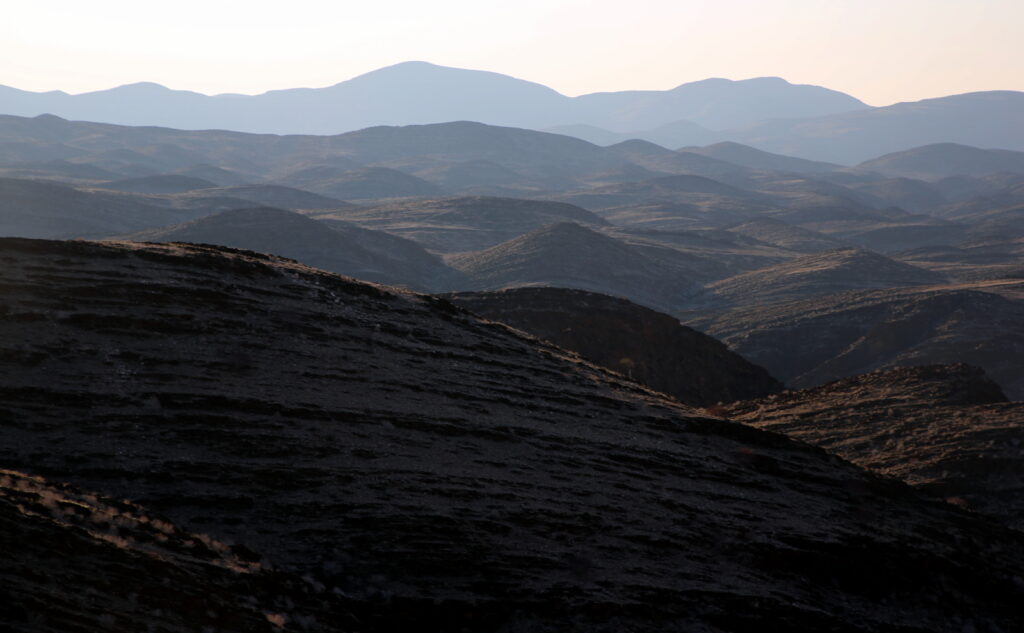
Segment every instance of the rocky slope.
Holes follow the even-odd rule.
[[[191,632],[203,630],[250,631],[347,630],[354,622],[338,596],[326,593],[298,577],[275,571],[244,546],[229,545],[202,534],[190,533],[136,505],[86,493],[65,484],[55,484],[14,471],[0,469],[0,628],[11,633],[62,633],[68,631],[132,631]]]
[[[791,631],[1010,631],[1019,621],[1024,537],[779,435],[703,417],[557,349],[430,297],[401,293],[246,252],[199,246],[69,243],[0,240],[2,266],[0,463],[144,503],[185,528],[245,545],[351,599],[362,630],[577,631],[670,630],[715,631],[759,630],[768,622]]]
[[[729,405],[725,413],[733,419],[790,436],[824,448],[862,466],[900,478],[936,496],[997,517],[1014,528],[1024,528],[1024,402],[1008,403],[1000,388],[976,368],[965,365],[938,365],[887,370],[845,379],[815,388]]]
[[[702,406],[762,396],[781,390],[782,385],[761,368],[748,362],[718,341],[683,325],[675,318],[635,304],[627,300],[585,291],[560,288],[517,288],[496,292],[458,293],[445,296],[454,303],[486,318],[505,323],[579,354],[588,360],[618,372],[689,405]]]

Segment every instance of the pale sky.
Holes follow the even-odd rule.
[[[180,0],[158,3],[135,0],[6,1],[0,26],[0,84],[33,91],[60,89],[76,94],[144,80],[209,94],[232,92],[253,94],[272,89],[327,86],[387,65],[410,60],[498,72],[545,84],[567,95],[631,89],[663,89],[709,77],[744,78],[778,75],[792,82],[816,84],[842,91],[875,105],[981,90],[1024,90],[1024,0],[502,0],[331,0]]]

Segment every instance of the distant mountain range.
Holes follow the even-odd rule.
[[[422,62],[405,62],[365,74],[329,87],[276,90],[257,95],[226,94],[210,96],[145,82],[76,95],[58,91],[34,93],[0,85],[0,113],[22,116],[53,114],[67,119],[133,125],[155,125],[188,130],[217,129],[257,133],[330,135],[383,125],[403,125],[466,121],[547,131],[573,136],[604,146],[632,139],[645,140],[671,148],[731,141],[804,159],[852,164],[884,154],[933,143],[953,142],[981,147],[1024,150],[1024,93],[1008,91],[970,93],[874,108],[849,95],[818,86],[792,84],[774,76],[735,81],[717,78],[683,84],[670,90],[607,92],[568,97],[548,87],[497,73],[444,67]]]
[[[60,91],[34,93],[0,86],[0,113],[28,116],[49,113],[67,118],[132,125],[157,125],[186,129],[225,129],[262,133],[334,134],[377,125],[422,124],[466,120],[519,127],[538,128],[579,123],[620,131],[660,126],[684,120],[705,128],[722,129],[746,125],[765,119],[818,116],[866,108],[865,103],[845,94],[817,86],[793,85],[780,78],[760,78],[738,81],[711,79],[684,84],[667,91],[624,91],[567,97],[547,87],[497,73],[444,67],[422,62],[406,62],[371,72],[329,87],[279,90],[252,96],[229,94],[210,96],[188,91],[172,90],[154,83],[138,83],[74,96]]]

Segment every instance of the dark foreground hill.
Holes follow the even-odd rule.
[[[879,371],[830,383],[820,387],[732,405],[727,409],[731,418],[782,433],[822,447],[860,465],[902,479],[937,496],[995,516],[1020,530],[1024,523],[1024,402],[1008,403],[1000,388],[978,369],[965,365],[935,365]]]
[[[552,347],[430,297],[373,286],[272,258],[214,247],[7,240],[0,241],[4,301],[1,317],[0,463],[145,504],[187,529],[240,543],[350,599],[362,630],[577,631],[677,630],[750,631],[770,626],[790,631],[1011,631],[1019,622],[1024,536],[782,436],[707,418]]]
[[[10,470],[0,470],[0,627],[3,631],[62,633],[69,631],[153,631],[190,633],[203,630],[270,632],[308,630],[303,624],[330,625],[340,631],[351,624],[340,599],[294,576],[271,570],[245,547],[228,545],[206,535],[190,533],[136,505],[106,498]],[[331,613],[327,621],[317,622],[316,617]]]
[[[673,396],[686,404],[702,406],[753,398],[779,391],[783,387],[762,368],[748,362],[715,339],[683,325],[675,318],[635,304],[625,299],[579,290],[560,288],[517,288],[496,292],[458,293],[446,296],[453,302],[487,318],[505,323],[578,353],[588,360],[620,372],[656,390]]]

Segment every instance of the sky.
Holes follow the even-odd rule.
[[[328,86],[384,66],[410,60],[503,73],[549,86],[567,95],[634,89],[663,89],[710,77],[741,79],[768,75],[841,90],[874,106],[980,90],[1024,90],[1024,0],[519,0],[515,2],[482,0],[287,0],[177,0],[170,4],[132,0],[49,0],[7,3],[0,27],[0,84],[32,91],[59,90],[78,93],[141,81],[210,94],[230,92],[254,94],[273,89]]]

